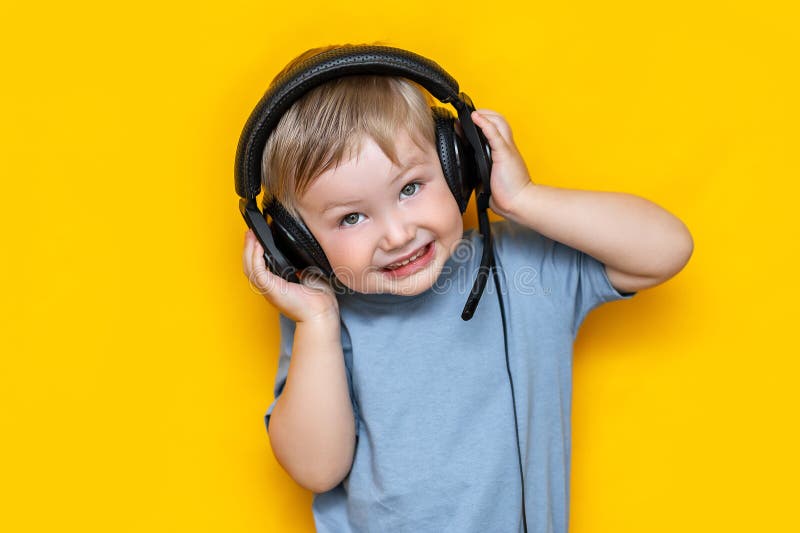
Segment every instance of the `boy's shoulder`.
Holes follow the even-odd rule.
[[[583,296],[584,302],[597,298],[598,302],[629,298],[636,293],[623,294],[613,287],[609,279],[603,263],[586,253],[543,235],[532,229],[510,220],[503,220],[491,224],[497,265],[505,274],[510,283],[518,283],[520,279],[529,280],[536,280],[544,285],[543,289],[545,293],[571,300],[581,292],[592,293]]]
[[[523,225],[509,219],[501,219],[490,222],[492,243],[496,251],[500,250],[507,251],[519,248],[530,250],[532,246],[537,247],[552,245],[554,241]],[[481,254],[483,245],[483,239],[477,228],[464,229],[462,242]]]
[[[492,240],[496,255],[499,259],[521,257],[528,260],[540,258],[552,252],[553,248],[560,244],[546,237],[532,229],[511,220],[504,219],[491,223]]]

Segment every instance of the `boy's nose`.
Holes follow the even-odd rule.
[[[399,217],[386,217],[384,224],[384,230],[381,245],[384,250],[388,251],[401,249],[411,242],[415,239],[415,232],[414,225],[405,221]]]

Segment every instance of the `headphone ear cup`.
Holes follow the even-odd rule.
[[[456,119],[448,109],[441,107],[432,107],[432,113],[435,126],[436,145],[444,176],[458,205],[461,213],[465,213],[471,193],[474,189],[474,182],[469,170],[468,157],[465,146],[456,131],[455,125]]]
[[[299,271],[310,267],[314,267],[320,270],[322,274],[328,276],[332,275],[332,269],[320,245],[302,221],[296,220],[280,202],[273,199],[265,204],[264,210],[272,219],[270,226],[276,244],[280,249]]]

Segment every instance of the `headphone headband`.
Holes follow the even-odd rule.
[[[312,89],[330,80],[349,75],[391,75],[408,78],[420,84],[441,102],[454,104],[459,111],[464,106],[460,98],[458,83],[434,61],[406,50],[382,46],[345,46],[317,54],[299,63],[272,83],[252,112],[245,125],[237,147],[235,170],[235,185],[237,194],[242,198],[253,199],[261,192],[261,158],[268,138],[285,112],[301,97]]]

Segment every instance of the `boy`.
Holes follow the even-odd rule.
[[[346,291],[338,294],[323,281],[304,275],[301,285],[289,283],[265,269],[262,248],[248,230],[243,255],[244,273],[281,313],[281,353],[274,400],[265,418],[275,458],[299,484],[315,493],[313,508],[317,531],[437,531],[567,531],[572,343],[585,315],[600,303],[623,298],[667,280],[683,268],[692,253],[692,236],[679,220],[651,202],[628,194],[569,190],[532,183],[503,116],[483,109],[471,115],[490,143],[493,159],[490,208],[507,220],[492,225],[507,319],[506,338],[497,299],[487,293],[470,323],[458,316],[476,271],[482,243],[475,231],[464,232],[459,208],[446,183],[435,147],[429,95],[410,81],[386,76],[349,76],[331,81],[305,94],[286,112],[267,142],[261,166],[266,190],[306,223]],[[507,341],[509,366],[503,356]]]

